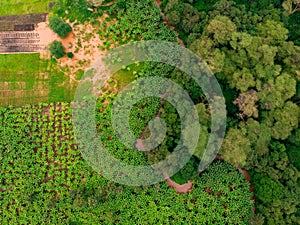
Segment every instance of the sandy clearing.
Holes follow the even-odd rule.
[[[70,69],[70,73],[73,74],[80,69],[85,69],[92,64],[99,58],[104,54],[105,50],[100,50],[100,46],[103,46],[103,41],[99,39],[99,35],[96,33],[96,29],[92,25],[87,23],[83,24],[75,25],[75,23],[71,24],[73,31],[65,40],[61,40],[67,52],[72,52],[75,56],[71,59],[65,56],[59,60],[61,66],[66,68],[66,66]]]
[[[96,29],[89,23],[82,24],[70,23],[68,20],[67,22],[72,26],[73,30],[66,39],[62,39],[55,33],[49,28],[48,23],[49,19],[47,15],[46,22],[38,23],[36,28],[34,32],[39,34],[40,40],[39,44],[41,51],[40,49],[41,58],[50,59],[50,53],[48,50],[49,45],[56,40],[61,41],[64,47],[66,52],[72,52],[75,56],[71,59],[66,56],[58,60],[60,66],[69,68],[69,73],[73,74],[80,69],[85,69],[89,66],[104,54],[105,50],[100,50],[100,46],[103,46],[103,41],[100,39]],[[104,16],[103,18],[99,18],[99,21],[103,20]],[[71,78],[75,79],[71,74]]]

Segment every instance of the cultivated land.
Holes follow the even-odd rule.
[[[25,104],[36,104],[40,102],[58,102],[62,101],[69,102],[73,100],[73,96],[78,82],[83,74],[85,69],[93,63],[96,59],[102,55],[105,50],[99,48],[104,42],[98,38],[99,28],[88,23],[82,24],[72,23],[73,31],[63,40],[48,27],[48,16],[44,14],[34,14],[32,15],[25,15],[0,17],[0,23],[4,24],[0,30],[1,35],[0,40],[0,106],[5,106],[12,105],[21,106]],[[58,61],[50,58],[50,54],[48,50],[49,44],[55,40],[61,41],[66,51],[74,52],[74,57],[71,59],[65,56]],[[98,24],[105,18],[99,18]],[[15,30],[20,27],[26,30]],[[121,80],[127,79],[124,75]],[[33,25],[26,27],[25,24]]]
[[[31,14],[35,14],[49,12],[50,6],[49,8],[49,3],[54,2],[53,0],[34,1],[30,0],[1,0],[0,3],[0,16],[18,15]]]
[[[64,68],[59,67],[55,61],[40,59],[40,54],[35,53],[33,54],[14,54],[0,55],[0,106],[6,106],[11,105],[20,106],[26,104],[36,104],[40,102],[47,102],[70,101],[73,97],[70,91],[70,78],[65,75]]]

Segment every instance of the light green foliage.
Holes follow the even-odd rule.
[[[299,111],[299,107],[295,104],[294,103],[289,101],[290,102],[285,103],[284,107],[280,109],[280,108],[275,110],[269,114],[274,118],[275,123],[272,129],[274,133],[273,136],[275,139],[279,139],[283,140],[287,139],[290,135],[292,130],[298,126]]]
[[[264,44],[258,48],[258,52],[261,53],[261,62],[264,66],[268,65],[273,66],[274,64],[274,59],[276,55],[277,51],[277,47],[272,47],[268,45]]]
[[[107,94],[103,94],[97,103],[96,108],[96,124],[98,129],[99,135],[102,141],[104,147],[116,158],[125,162],[126,163],[134,165],[147,165],[146,156],[140,151],[135,150],[127,148],[119,139],[115,133],[113,128],[111,124],[112,105],[106,105],[103,101],[107,100],[111,104],[114,98],[114,95]],[[144,114],[137,108],[134,107],[129,121],[130,125],[130,129],[139,137],[141,134],[148,121],[152,119],[153,112],[156,113],[156,109],[153,104],[150,103],[150,107],[145,107]],[[150,114],[145,114],[148,112]],[[146,120],[144,121],[144,117]]]
[[[251,45],[252,41],[252,36],[249,34],[245,32],[233,32],[232,35],[230,43],[231,47],[236,50],[241,50],[246,48],[247,47]]]
[[[239,129],[234,128],[230,128],[225,138],[222,146],[220,152],[223,156],[225,160],[231,163],[237,167],[242,167],[246,165],[249,158],[248,157],[251,152],[252,152],[251,145],[250,141],[244,132],[243,132]]]
[[[244,68],[240,71],[237,70],[232,76],[231,84],[230,84],[233,89],[234,87],[242,92],[243,92],[247,91],[250,87],[254,87],[255,86],[255,82],[254,77],[249,70],[250,69]]]
[[[284,12],[285,15],[289,16],[295,13],[300,11],[300,1],[298,0],[284,0],[282,4],[282,8],[283,7],[285,11]]]
[[[249,184],[244,179],[233,167],[227,164],[215,163],[195,181],[193,193],[185,195],[177,195],[174,190],[168,188],[166,184],[155,185],[151,187],[137,188],[130,188],[122,187],[120,194],[110,195],[105,203],[92,211],[97,214],[104,213],[100,218],[103,224],[107,221],[111,224],[119,223],[124,224],[128,223],[133,224],[184,224],[188,218],[189,223],[193,224],[202,223],[200,224],[212,223],[247,224],[251,212],[252,202],[250,198]],[[228,187],[232,184],[232,190]]]
[[[214,38],[214,42],[215,41],[220,44],[224,44],[231,40],[231,37],[232,33],[236,31],[236,27],[234,23],[227,17],[223,16],[217,16],[208,24],[207,29],[208,34],[212,34]]]
[[[246,121],[246,123],[239,123],[242,128],[244,125],[247,130],[247,135],[251,143],[251,146],[256,150],[256,154],[259,156],[263,155],[269,151],[268,147],[270,143],[272,135],[273,135],[272,129],[264,123],[261,123],[251,118]]]
[[[208,130],[209,125],[210,127],[210,117],[208,113],[207,112],[206,106],[202,103],[200,103],[196,105],[196,108],[198,112],[199,121],[200,125],[200,131],[198,140],[198,144],[194,153],[195,156],[199,159],[201,159],[204,152],[205,151],[208,140],[209,135]]]
[[[84,163],[78,150],[73,135],[70,105],[66,103],[54,104],[43,103],[38,105],[27,105],[21,108],[1,108],[0,121],[1,119],[0,158],[2,167],[1,176],[2,189],[1,200],[7,210],[3,211],[2,218],[3,223],[10,223],[17,224],[26,221],[33,224],[51,220],[53,223],[69,213],[68,210],[59,209],[59,199],[67,199],[70,193],[70,189],[75,190],[79,188],[83,185],[82,178],[86,179],[94,175],[88,166]]]
[[[60,67],[59,69],[56,61],[41,59],[39,54],[35,53],[36,54],[14,54],[0,55],[0,92],[2,97],[0,101],[0,106],[16,105],[18,106],[26,104],[36,104],[40,102],[46,102],[69,101],[71,100],[73,91],[70,86],[70,81],[69,77],[65,75],[66,68]],[[3,93],[9,93],[6,97]],[[6,82],[8,85],[8,89],[5,85]]]
[[[288,37],[288,30],[285,28],[283,23],[275,21],[269,20],[265,21],[265,22],[258,24],[257,29],[259,37],[260,36],[268,39],[271,45],[273,45],[281,43],[285,41]]]
[[[193,223],[201,221],[208,223],[214,221],[220,223],[225,221],[231,224],[243,224],[248,221],[253,203],[250,199],[250,186],[240,173],[229,164],[216,162],[194,182],[193,192],[187,195],[179,195],[172,189],[168,188],[166,183],[159,184],[148,187],[128,187],[115,184],[108,181],[92,170],[83,159],[75,143],[72,128],[72,113],[70,104],[60,103],[56,104],[41,104],[34,106],[27,105],[21,108],[0,108],[0,130],[2,135],[0,139],[1,171],[1,202],[6,209],[2,215],[2,223],[10,222],[16,224],[25,221],[32,224],[44,222],[69,224],[73,223],[102,224],[129,223],[133,224],[140,223],[146,224],[161,223],[181,223],[186,217]]]
[[[179,115],[171,104],[155,98],[144,99],[134,106],[130,116],[130,129],[139,138],[146,138],[151,134],[147,125],[158,113],[167,125],[167,135],[162,144],[147,154],[126,148],[117,138],[110,123],[112,103],[116,96],[115,92],[135,77],[162,76],[173,80],[188,92],[195,104],[198,111],[201,128],[197,149],[189,163],[171,178],[182,184],[193,178],[193,191],[185,195],[179,195],[165,183],[154,185],[150,187],[127,187],[111,183],[92,170],[81,157],[73,136],[70,103],[27,105],[20,108],[0,108],[0,163],[2,167],[0,177],[0,201],[3,205],[2,224],[35,224],[39,223],[70,224],[248,224],[253,204],[249,185],[236,169],[227,163],[215,162],[196,179],[197,166],[205,148],[210,130],[209,108],[201,90],[189,76],[165,64],[153,63],[144,63],[141,67],[132,65],[119,71],[104,89],[97,102],[96,113],[97,129],[105,147],[117,158],[132,165],[145,165],[162,160],[172,152],[178,143],[181,125]],[[299,224],[299,155],[299,114],[300,48],[294,45],[299,42],[298,15],[298,0],[283,0],[283,7],[288,18],[282,15],[281,0],[247,1],[237,0],[233,1],[221,0],[196,1],[162,0],[162,6],[171,25],[175,26],[184,42],[188,43],[189,48],[202,58],[216,75],[226,97],[228,116],[228,130],[220,153],[224,156],[225,160],[237,167],[249,169],[256,199],[256,214],[252,216],[250,224]],[[71,21],[98,23],[100,35],[104,42],[102,49],[142,40],[158,40],[177,41],[177,33],[167,28],[154,1],[119,0],[114,3],[103,1],[104,6],[96,6],[85,0],[58,0],[54,9],[55,14]],[[1,81],[8,82],[11,89],[17,89],[19,82],[24,82],[27,90],[45,86],[49,92],[44,99],[37,99],[32,103],[66,101],[70,92],[70,83],[63,72],[58,72],[55,60],[48,61],[39,59],[38,54],[0,56]],[[10,12],[18,14],[29,11],[19,2]],[[10,14],[5,0],[0,2],[0,15],[4,13]],[[25,6],[37,13],[42,7],[36,1],[34,7],[30,2]],[[104,9],[109,17],[100,24],[96,19],[102,15]],[[26,92],[27,101],[33,97]],[[43,84],[37,82],[42,75]],[[82,70],[76,77],[82,76]],[[184,136],[186,140],[192,137]]]
[[[110,40],[117,46],[128,43],[129,41],[148,40],[157,40],[176,41],[176,35],[174,31],[169,30],[163,22],[162,18],[161,13],[157,7],[149,7],[149,5],[154,3],[150,0],[144,1],[126,1],[125,5],[126,11],[121,7],[117,7],[116,3],[110,10],[111,17],[116,18],[118,22],[106,27],[104,37]],[[142,13],[136,13],[138,12],[144,12]]]
[[[18,15],[31,14],[44,13],[49,11],[49,3],[54,1],[52,0],[38,0],[34,1],[28,0],[18,0],[14,1],[8,0],[1,0],[0,5],[0,16]]]
[[[208,65],[212,71],[212,72],[217,73],[222,71],[224,65],[224,61],[226,57],[226,56],[220,49],[216,48],[214,48],[214,44],[212,40],[208,38],[204,38],[206,39],[198,39],[193,42],[190,46],[189,49],[196,53],[201,59],[205,59],[205,61]]]
[[[86,21],[90,21],[97,18],[97,17],[102,16],[103,12],[100,5],[99,7],[98,5],[92,3],[92,1],[86,0],[57,0],[53,11],[60,17],[67,19],[69,19],[71,23],[72,22],[76,21],[80,23],[84,23]],[[68,10],[68,14],[65,13],[66,10]]]
[[[223,8],[228,6],[228,10],[218,11],[213,11],[210,15],[210,20],[204,27],[204,32],[190,45],[190,49],[198,55],[205,61],[220,80],[223,87],[227,86],[238,91],[238,95],[232,102],[238,106],[240,111],[230,116],[241,121],[238,127],[229,127],[227,134],[220,152],[224,157],[228,161],[239,167],[251,168],[251,166],[257,166],[256,159],[263,155],[267,154],[269,150],[269,145],[272,139],[285,140],[291,134],[292,130],[298,127],[298,107],[290,101],[296,93],[298,67],[294,62],[298,62],[299,54],[296,47],[291,43],[287,41],[287,35],[288,31],[281,22],[269,18],[261,22],[257,21],[246,28],[242,25],[246,21],[236,20],[232,19],[232,13],[239,13],[240,8],[235,11],[224,1]],[[245,116],[256,118],[257,120],[249,119],[245,122]],[[230,113],[235,110],[229,109]],[[252,33],[251,29],[257,31]]]
[[[260,82],[257,83],[257,87],[259,91],[259,96],[261,100],[261,103],[268,109],[274,109],[274,108],[283,106],[284,102],[294,96],[296,92],[296,81],[292,76],[287,73],[283,73],[274,79],[270,79],[265,83],[263,84]]]

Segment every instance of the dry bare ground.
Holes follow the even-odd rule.
[[[71,52],[75,55],[72,59],[65,56],[58,60],[58,66],[69,69],[64,73],[68,76],[70,76],[70,85],[72,86],[78,82],[75,75],[78,70],[85,70],[90,66],[99,58],[104,54],[105,50],[100,50],[100,48],[103,44],[103,40],[100,39],[97,33],[97,29],[87,22],[85,24],[69,23],[73,30],[66,39],[62,39],[56,34],[48,27],[48,17],[47,22],[43,23],[39,23],[35,31],[40,35],[41,39],[40,43],[44,50],[39,53],[41,53],[41,57],[46,59],[50,58],[50,53],[47,49],[51,42],[55,40],[61,41],[64,47],[66,52]],[[98,19],[100,23],[108,16],[105,15]]]
[[[78,69],[85,69],[98,59],[106,51],[99,48],[103,43],[103,40],[100,40],[99,36],[96,32],[96,29],[92,25],[88,23],[77,25],[73,24],[70,25],[73,27],[73,31],[65,40],[61,40],[67,52],[73,52],[74,56],[72,59],[65,57],[59,60],[61,66],[65,67],[66,65],[70,70],[71,74],[75,73]]]

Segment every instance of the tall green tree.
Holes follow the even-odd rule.
[[[63,46],[61,42],[56,40],[52,42],[49,47],[49,50],[51,54],[51,56],[53,56],[58,59],[63,57],[65,55],[65,51]]]
[[[249,139],[247,138],[245,134],[245,130],[241,132],[241,129],[234,128],[230,128],[227,133],[222,146],[220,150],[220,152],[223,156],[225,160],[231,163],[237,167],[242,167],[247,165],[247,160],[249,160],[249,157],[252,151],[251,147],[251,143]]]
[[[63,21],[62,19],[57,16],[54,15],[49,18],[49,26],[54,32],[58,34],[58,36],[62,38],[66,38],[71,31],[72,31],[72,27],[68,24]]]

